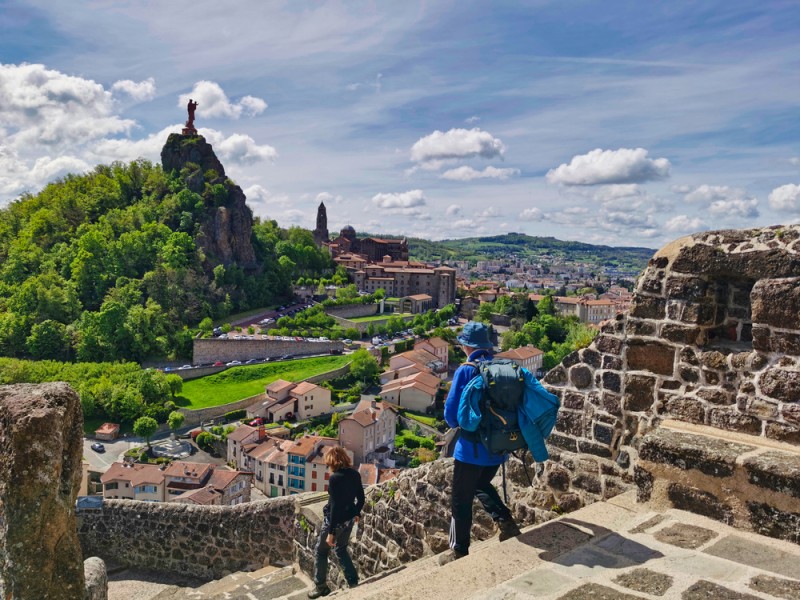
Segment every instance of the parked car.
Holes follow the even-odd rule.
[[[217,367],[221,366],[225,366],[223,362],[221,361],[215,361],[212,366]]]
[[[257,417],[248,423],[248,425],[252,427],[256,427],[264,424],[264,418],[260,417]]]
[[[280,357],[280,360],[289,360],[295,357],[291,354],[287,354]]]
[[[247,365],[252,364],[258,362],[258,359],[253,358],[248,360],[243,363]]]
[[[320,341],[322,342],[326,342],[331,341],[326,337],[320,337]]]
[[[105,448],[103,444],[101,443],[96,443],[98,442],[91,444],[91,449],[99,453],[103,453],[105,452]]]
[[[354,342],[350,339],[345,339],[344,338],[343,343],[349,345],[353,343]]]
[[[243,362],[236,360],[234,360],[227,363],[226,362],[226,366],[235,366],[243,364],[241,363]]]
[[[178,370],[182,370],[191,369],[192,367],[191,365],[187,364],[178,368]]]

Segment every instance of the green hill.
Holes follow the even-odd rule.
[[[415,259],[425,261],[449,260],[472,261],[503,258],[515,255],[521,258],[531,258],[547,256],[577,262],[585,262],[602,266],[611,266],[622,269],[638,271],[643,269],[654,253],[654,249],[635,247],[614,247],[570,241],[564,241],[551,237],[535,237],[519,233],[509,233],[503,235],[446,240],[436,242],[415,238],[408,238],[410,256]]]
[[[333,267],[328,254],[317,249],[309,232],[301,229],[281,230],[274,221],[254,221],[241,189],[227,177],[209,144],[201,137],[172,134],[162,150],[162,167],[143,160],[99,166],[86,175],[70,175],[34,195],[23,196],[0,211],[0,356],[89,361],[143,360],[149,357],[190,356],[193,330],[204,319],[219,319],[231,313],[281,302],[290,295],[290,281],[299,275],[317,275]]]

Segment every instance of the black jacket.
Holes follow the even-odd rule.
[[[359,473],[351,468],[343,468],[331,474],[328,485],[329,501],[324,510],[324,514],[328,517],[331,531],[352,518],[359,516],[365,501],[364,491]]]

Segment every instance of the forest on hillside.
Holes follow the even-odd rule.
[[[86,175],[70,175],[34,195],[25,195],[0,210],[0,356],[69,361],[141,361],[151,357],[190,357],[192,338],[202,319],[220,319],[232,313],[282,302],[289,297],[291,282],[299,276],[316,276],[331,272],[333,266],[329,254],[317,248],[309,231],[298,228],[281,229],[275,221],[254,221],[251,239],[257,265],[224,264],[214,256],[205,256],[202,244],[202,225],[225,200],[225,187],[215,182],[213,173],[198,185],[196,172],[189,186],[187,172],[165,173],[160,166],[141,159],[128,164],[100,165]]]
[[[491,259],[500,259],[515,255],[519,258],[532,258],[547,256],[571,262],[582,262],[628,270],[641,271],[655,252],[653,249],[634,247],[612,247],[572,241],[564,241],[551,237],[536,237],[518,233],[509,233],[502,235],[435,241],[413,238],[408,239],[410,256],[414,259],[424,261],[473,261]]]

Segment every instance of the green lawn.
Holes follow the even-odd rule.
[[[328,356],[230,368],[220,373],[184,382],[182,395],[176,398],[176,404],[181,407],[191,409],[199,409],[231,403],[264,392],[265,386],[280,378],[290,381],[299,381],[318,374],[338,368],[350,361],[350,357],[346,355]]]
[[[386,314],[373,315],[369,316],[349,318],[350,321],[355,322],[366,322],[383,320],[387,320],[393,317],[410,317],[414,315],[411,313],[384,313]]]
[[[405,410],[404,409],[403,414],[410,419],[414,420],[427,425],[431,427],[435,427],[436,421],[435,417],[423,415]]]

